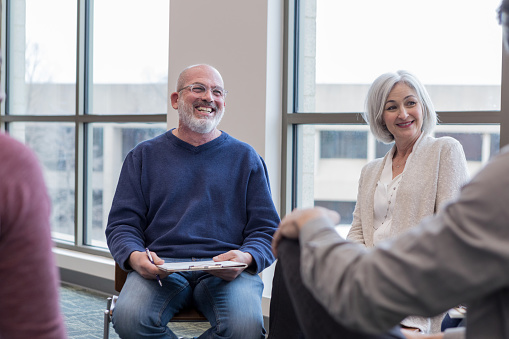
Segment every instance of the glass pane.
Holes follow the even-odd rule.
[[[405,0],[373,0],[359,1],[337,0],[300,0],[298,86],[298,112],[363,112],[367,89],[374,79],[383,73],[404,69],[413,73],[425,84],[438,111],[457,111],[500,110],[500,102],[502,30],[496,18],[496,10],[501,0],[472,1],[467,4],[460,0],[431,0],[427,1]]]
[[[167,113],[167,92],[169,29],[169,0],[153,0],[141,3],[137,0],[111,0],[109,1],[95,1],[93,5],[93,17],[91,42],[93,53],[89,83],[92,84],[89,100],[90,114],[116,114]]]
[[[462,144],[465,154],[470,174],[475,175],[489,159],[499,152],[500,146],[500,125],[439,125],[435,130],[435,137],[448,136],[455,138]]]
[[[74,242],[75,218],[75,131],[74,124],[62,123],[30,123],[13,123],[9,124],[9,134],[29,146],[37,155],[42,166],[46,183],[52,202],[51,224],[53,237],[57,239]]]
[[[387,145],[377,142],[370,132],[368,125],[299,125],[297,129],[298,136],[297,147],[297,207],[323,206],[338,211],[341,215],[341,225],[338,229],[341,234],[346,236],[353,218],[352,213],[356,202],[359,179],[362,167],[370,161],[376,158],[383,157],[393,144]],[[435,128],[435,136],[451,136],[460,141],[464,149],[470,174],[474,175],[499,149],[500,125],[440,125]],[[335,135],[335,140],[326,139],[322,135]]]
[[[88,125],[89,145],[88,161],[89,165],[87,173],[88,180],[87,195],[87,209],[86,244],[106,248],[105,229],[113,197],[117,184],[119,175],[123,161],[128,152],[140,142],[154,137],[165,132],[166,124],[130,123],[95,123]]]
[[[77,2],[66,0],[50,0],[46,1],[32,0],[24,1],[9,1],[11,24],[9,31],[9,48],[7,56],[10,70],[8,82],[8,114],[27,115],[69,115],[75,113],[76,70]]]

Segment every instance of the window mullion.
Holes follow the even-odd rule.
[[[86,48],[87,44],[87,37],[86,30],[88,26],[87,21],[89,17],[87,14],[87,0],[78,0],[77,25],[77,47],[76,60],[77,64],[76,71],[76,83],[75,136],[75,235],[75,246],[82,246],[84,243],[84,231],[85,227],[84,212],[84,205],[86,200],[85,191],[85,178],[86,174],[84,170],[86,162],[85,159],[86,154],[85,145],[85,132],[84,123],[77,118],[85,114],[85,105],[86,99],[85,95],[86,77],[85,73],[87,60],[87,52]]]
[[[500,147],[502,147],[509,144],[509,96],[504,94],[509,86],[509,51],[505,51],[503,48],[502,65],[501,93],[501,103],[500,126]]]

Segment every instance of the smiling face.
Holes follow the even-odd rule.
[[[172,93],[171,97],[172,107],[178,110],[180,124],[184,127],[196,133],[205,134],[210,133],[215,130],[221,120],[224,113],[225,105],[224,95],[219,95],[224,86],[221,76],[214,68],[204,65],[198,65],[187,70],[183,73],[179,82],[182,86],[178,92]]]
[[[418,139],[422,132],[423,118],[423,112],[422,105],[419,100],[416,91],[404,83],[397,83],[390,92],[388,97],[384,106],[383,121],[390,132],[394,137],[395,143],[409,143],[414,142]]]

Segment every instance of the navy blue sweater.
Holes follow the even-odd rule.
[[[128,153],[124,162],[109,216],[106,232],[108,246],[116,262],[124,269],[130,269],[126,262],[133,251],[143,251],[147,247],[161,257],[172,258],[209,258],[234,249],[250,253],[256,265],[249,268],[258,273],[275,261],[271,251],[272,237],[280,221],[271,196],[268,176],[265,163],[252,147],[222,132],[221,136],[203,145],[195,147],[179,139],[169,131],[161,135],[141,143]]]

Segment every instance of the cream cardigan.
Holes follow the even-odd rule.
[[[462,185],[466,183],[469,178],[465,156],[462,146],[457,140],[450,137],[435,138],[424,134],[416,143],[413,148],[411,161],[406,164],[396,198],[391,228],[389,238],[400,234],[418,224],[423,218],[435,214],[445,202],[457,196]],[[354,211],[352,226],[347,237],[351,241],[373,247],[373,235],[375,231],[373,227],[374,193],[385,163],[388,157],[392,157],[395,150],[395,145],[383,158],[375,159],[363,167],[359,181],[357,201]],[[430,324],[426,318],[416,317],[410,317],[401,322],[408,326],[415,326],[426,332],[439,332],[440,319],[434,319]]]

